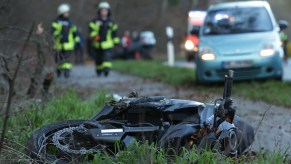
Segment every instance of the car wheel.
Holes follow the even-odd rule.
[[[200,85],[201,84],[201,80],[200,82],[197,72],[195,74],[195,83],[196,85]]]
[[[275,80],[278,81],[282,82],[283,80],[283,75],[279,75],[281,76],[275,77]]]

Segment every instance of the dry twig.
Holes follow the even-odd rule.
[[[5,136],[7,128],[7,125],[9,117],[10,108],[11,106],[14,93],[14,87],[15,81],[19,71],[24,55],[24,51],[27,46],[28,43],[32,35],[33,30],[35,26],[35,23],[33,23],[30,29],[29,33],[25,42],[23,46],[20,50],[17,56],[18,56],[18,59],[16,68],[12,77],[12,78],[7,79],[9,80],[9,90],[7,104],[4,113],[3,124],[1,132],[0,145],[0,156],[2,151]]]
[[[257,127],[256,128],[254,136],[256,136],[257,133],[259,128],[260,128],[261,125],[265,117],[267,112],[272,108],[272,104],[264,113]]]

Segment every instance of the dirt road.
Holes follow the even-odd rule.
[[[97,77],[94,70],[94,66],[90,65],[88,66],[75,66],[72,71],[72,75],[69,79],[59,78],[55,80],[57,88],[65,89],[69,87],[75,87],[78,93],[80,93],[86,97],[96,93],[99,90],[103,90],[123,96],[127,95],[131,92],[138,92],[140,96],[144,96],[163,95],[169,98],[174,98],[189,99],[204,102],[209,102],[217,98],[221,97],[221,95],[217,95],[206,93],[198,93],[197,91],[186,88],[180,87],[179,88],[157,82],[150,80],[124,74],[113,72],[107,77]],[[236,97],[234,99],[238,107],[237,114],[254,126],[257,130],[255,141],[252,146],[256,150],[263,148],[269,150],[275,149],[284,151],[289,147],[291,147],[291,110],[283,107],[275,106],[261,102],[255,102]]]

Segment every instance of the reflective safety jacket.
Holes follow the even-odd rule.
[[[284,42],[288,40],[288,36],[282,31],[281,30],[279,34],[280,34],[281,41]]]
[[[80,37],[78,36],[77,27],[67,18],[60,16],[52,23],[52,32],[54,39],[55,42],[54,43],[53,49],[55,50],[62,51],[69,51],[74,50],[75,46],[75,44],[80,42]]]
[[[117,32],[118,26],[112,19],[108,18],[107,20],[102,20],[101,18],[97,18],[89,22],[89,33],[91,38],[93,42],[93,47],[97,49],[101,49],[104,50],[109,49],[114,47],[114,45],[119,43],[120,41],[118,37],[117,36]]]

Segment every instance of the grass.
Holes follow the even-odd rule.
[[[194,84],[195,80],[194,75],[195,71],[193,70],[183,68],[179,68],[169,67],[161,64],[161,62],[155,61],[135,61],[129,60],[127,61],[115,61],[114,64],[113,69],[121,72],[139,76],[146,78],[149,78],[163,82],[174,85],[190,85]]]
[[[283,82],[271,80],[270,81],[260,82],[244,83],[234,84],[235,86],[234,92],[236,96],[237,95],[253,100],[259,100],[267,102],[271,104],[279,105],[289,107],[291,107],[291,100],[290,102],[291,96],[290,92],[291,90],[291,83],[289,82]]]
[[[215,93],[221,95],[223,90],[223,84],[205,85],[195,85],[195,70],[186,68],[169,67],[165,65],[158,61],[132,61],[115,61],[113,69],[120,72],[134,75],[146,78],[150,78],[165,83],[173,85],[178,86],[188,87],[196,91],[203,93]],[[238,96],[246,98],[252,100],[258,100],[282,106],[291,107],[291,94],[289,93],[291,90],[291,82],[283,82],[272,80],[267,80],[265,81],[239,82],[235,82],[233,86],[233,90],[234,96]]]
[[[163,164],[167,163],[182,164],[194,163],[201,164],[209,164],[224,163],[228,164],[241,163],[262,163],[266,164],[277,163],[287,163],[291,162],[290,159],[286,159],[286,154],[280,152],[276,152],[266,153],[260,152],[255,155],[244,155],[238,158],[233,158],[224,156],[219,153],[215,153],[210,151],[202,151],[192,147],[191,151],[184,148],[183,147],[179,155],[177,154],[170,155],[166,153],[164,149],[158,149],[154,144],[150,144],[146,143],[142,144],[135,142],[133,142],[125,151],[121,151],[115,158],[113,158],[105,154],[96,154],[92,162],[94,164],[105,164],[109,163],[118,164],[136,164],[134,163],[151,164],[153,163],[158,164]]]
[[[104,104],[107,98],[103,92],[99,93],[95,99],[87,100],[82,99],[77,95],[72,88],[60,97],[53,98],[50,102],[46,104],[32,103],[25,107],[27,112],[21,112],[10,118],[8,128],[13,130],[8,131],[8,138],[13,138],[11,139],[20,143],[24,143],[25,138],[35,129],[45,125],[59,121],[67,120],[84,119],[89,119],[99,111],[99,110]],[[25,134],[23,135],[15,135],[17,134]],[[29,132],[27,133],[21,133],[23,132]],[[16,137],[19,136],[20,138]]]

